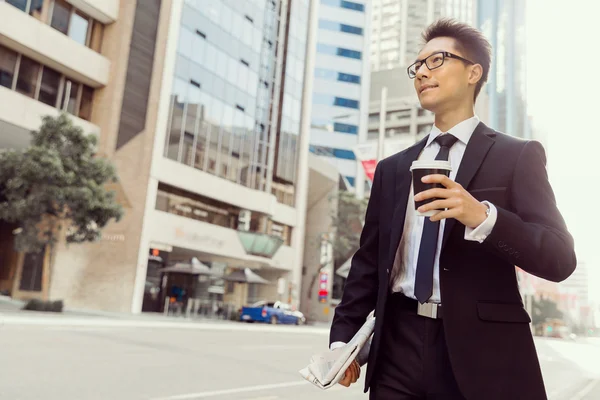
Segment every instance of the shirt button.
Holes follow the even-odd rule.
[[[498,245],[500,248],[504,248],[506,245],[503,241],[499,241],[498,244]]]
[[[390,271],[389,269],[388,269],[386,269],[386,273],[388,273],[389,275]]]

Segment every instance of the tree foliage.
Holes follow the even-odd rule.
[[[358,199],[353,193],[346,191],[340,191],[336,197],[331,200],[337,201],[337,212],[332,215],[332,224],[335,229],[335,233],[333,243],[333,252],[336,268],[340,266],[358,250],[362,228],[364,221],[368,199]]]
[[[114,192],[108,192],[104,185],[109,182],[116,182],[117,178],[114,167],[106,160],[95,157],[97,140],[95,136],[85,134],[81,128],[74,126],[69,118],[64,114],[57,118],[46,116],[39,130],[32,132],[31,146],[23,150],[10,150],[0,153],[0,219],[18,225],[15,247],[17,251],[34,252],[42,250],[45,246],[54,244],[57,240],[57,233],[65,226],[67,242],[76,243],[99,240],[101,234],[101,230],[111,219],[120,220],[123,213],[121,206],[115,201]]]

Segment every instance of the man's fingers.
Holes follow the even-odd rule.
[[[443,185],[447,188],[452,188],[457,186],[458,185],[455,181],[451,180],[448,176],[440,174],[434,174],[432,175],[428,175],[422,178],[422,182],[427,183],[439,183]]]
[[[420,212],[426,212],[431,210],[446,209],[450,209],[458,205],[456,199],[440,199],[442,200],[437,200],[430,203],[424,205],[418,208],[419,213]]]
[[[443,199],[451,197],[454,194],[449,189],[439,188],[432,188],[434,189],[429,189],[421,192],[415,195],[415,201],[419,201],[426,200],[432,198],[443,198]]]
[[[431,222],[440,221],[444,219],[453,218],[458,214],[456,210],[454,209],[447,209],[449,210],[442,211],[430,217]]]
[[[339,383],[343,386],[348,387],[351,383],[352,377],[350,371],[350,369],[349,369],[345,371],[345,374],[343,378]]]
[[[357,362],[353,362],[352,364],[353,370],[353,382],[351,383],[355,383],[358,379],[360,376],[360,367],[358,363]]]

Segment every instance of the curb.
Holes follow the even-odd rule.
[[[199,322],[191,320],[186,322],[176,321],[160,321],[125,319],[112,319],[101,317],[86,317],[56,316],[52,317],[39,315],[32,316],[4,314],[0,313],[0,327],[13,326],[64,327],[100,327],[123,328],[149,328],[172,329],[204,330],[211,331],[234,331],[257,332],[287,333],[329,335],[329,329],[321,328],[316,328],[301,326],[280,326],[248,324],[227,321],[221,322]]]

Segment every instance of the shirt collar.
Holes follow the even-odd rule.
[[[476,115],[459,123],[447,131],[456,137],[462,142],[466,145],[469,141],[473,133],[480,121],[480,119]],[[437,137],[443,133],[438,127],[434,124],[429,135],[426,147],[429,146]]]

